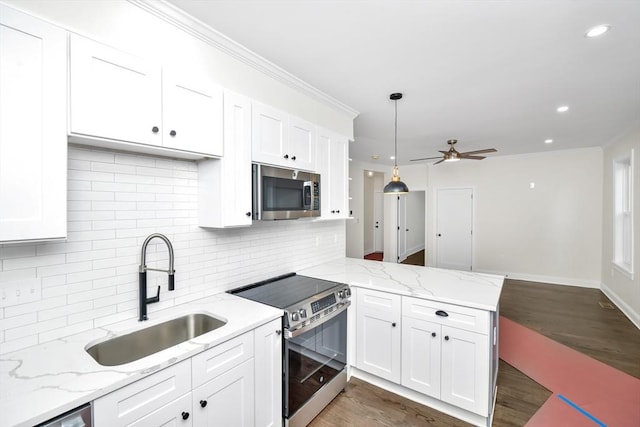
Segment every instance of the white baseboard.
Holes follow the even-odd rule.
[[[364,255],[367,255],[375,252],[373,248],[367,248],[369,249],[364,249]]]
[[[639,330],[640,328],[640,314],[634,310],[623,300],[610,288],[603,282],[601,285],[601,290],[621,311]]]
[[[412,248],[407,249],[407,252],[406,252],[408,256],[425,249],[425,245],[423,244],[421,245],[419,245]]]
[[[474,269],[474,272],[483,273],[503,275],[507,278],[518,280],[538,282],[553,284],[558,285],[574,286],[587,288],[600,289],[602,284],[598,281],[594,281],[581,279],[561,277],[540,275],[520,273]]]

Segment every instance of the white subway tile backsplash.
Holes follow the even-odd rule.
[[[254,223],[251,227],[232,229],[204,229],[197,226],[197,162],[115,152],[71,145],[68,156],[68,236],[66,242],[59,242],[0,246],[0,284],[38,277],[42,284],[41,300],[0,308],[0,355],[96,327],[138,317],[138,271],[142,241],[150,234],[158,232],[169,236],[175,251],[176,290],[168,293],[166,273],[148,272],[149,294],[155,293],[155,286],[161,286],[161,302],[149,306],[150,317],[159,309],[190,301],[273,276],[297,270],[344,255],[345,221],[312,222],[303,220]],[[161,242],[151,241],[147,255],[148,265],[164,269],[169,255]],[[316,236],[322,244],[316,248]]]

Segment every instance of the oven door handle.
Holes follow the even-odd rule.
[[[285,330],[284,338],[289,339],[294,338],[322,324],[342,313],[344,311],[351,305],[351,301],[347,301],[338,309],[323,317],[319,320],[306,325],[293,331]]]

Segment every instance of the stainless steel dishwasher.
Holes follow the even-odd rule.
[[[81,406],[36,426],[37,427],[92,427],[92,407],[90,402],[82,406]]]

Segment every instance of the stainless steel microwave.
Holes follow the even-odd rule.
[[[274,167],[258,164],[252,164],[253,190],[253,220],[275,220],[294,219],[320,216],[320,175],[308,172]]]

